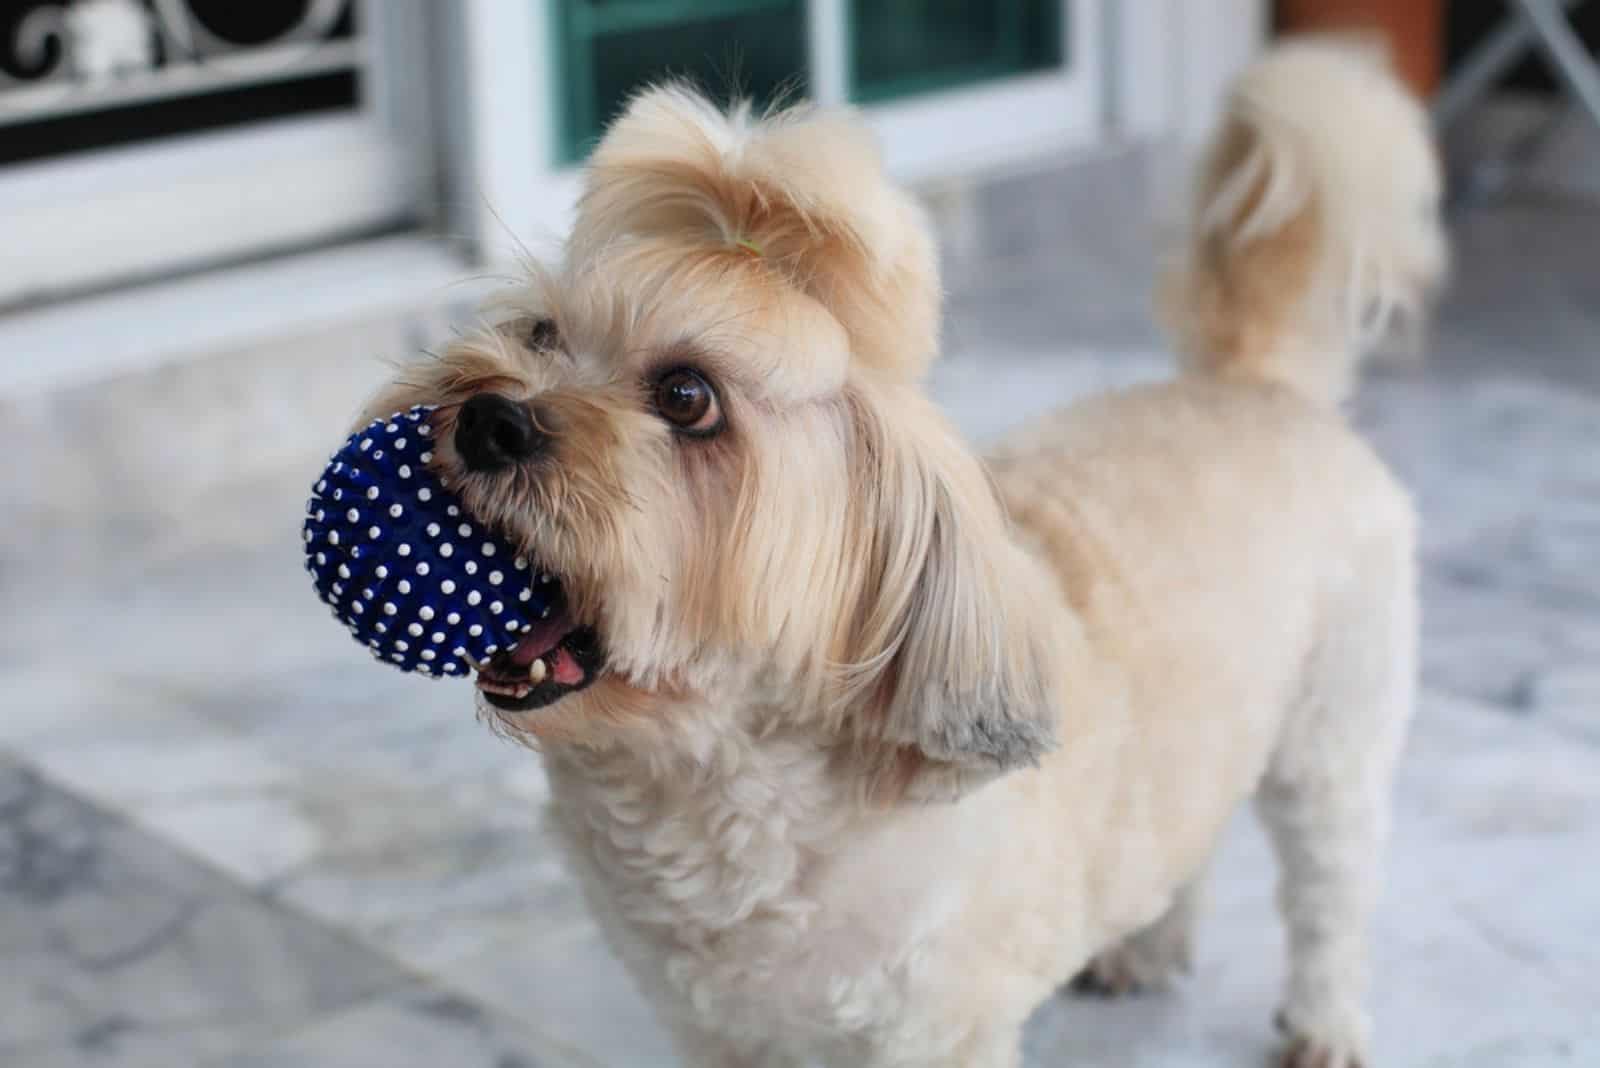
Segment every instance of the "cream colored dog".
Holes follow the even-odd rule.
[[[1096,398],[1022,431],[981,462],[924,396],[919,382],[937,348],[940,297],[933,243],[914,201],[884,178],[871,138],[849,114],[799,110],[760,121],[669,87],[640,94],[597,148],[564,263],[537,274],[512,315],[399,381],[372,410],[439,404],[438,468],[467,504],[561,577],[567,607],[479,671],[483,707],[496,726],[542,749],[553,787],[553,815],[604,932],[695,1065],[1017,1066],[1021,1026],[1033,1009],[1079,971],[1112,988],[1158,981],[1185,959],[1194,899],[1209,855],[1240,800],[1254,794],[1280,855],[1292,967],[1282,1014],[1289,1065],[1348,1068],[1364,1058],[1363,975],[1389,781],[1412,701],[1416,631],[1412,510],[1405,493],[1339,415],[1338,404],[1364,347],[1393,312],[1415,311],[1443,268],[1436,167],[1420,110],[1370,57],[1304,42],[1266,57],[1240,81],[1201,179],[1193,241],[1168,293],[1187,368],[1173,383]]]

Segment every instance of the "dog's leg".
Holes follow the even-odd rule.
[[[1287,992],[1278,1021],[1287,1038],[1283,1068],[1357,1068],[1365,1063],[1369,1027],[1363,1006],[1368,968],[1368,928],[1376,897],[1393,770],[1414,696],[1416,615],[1409,554],[1395,554],[1362,574],[1323,628],[1323,640],[1310,661],[1304,694],[1285,722],[1285,732],[1256,800],[1282,867],[1278,902],[1288,931],[1289,967]]]
[[[1101,997],[1114,997],[1165,988],[1175,976],[1188,973],[1192,970],[1194,929],[1203,897],[1203,876],[1198,876],[1180,889],[1169,908],[1155,921],[1095,956],[1071,983],[1072,992]]]
[[[763,1050],[753,1050],[737,1046],[712,1034],[681,1024],[672,1027],[676,1041],[676,1051],[684,1068],[780,1068],[789,1068],[790,1062],[775,1057]]]

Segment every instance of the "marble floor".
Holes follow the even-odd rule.
[[[0,480],[0,501],[17,517],[0,535],[0,995],[0,1064],[44,1068],[147,1065],[629,1068],[676,1063],[583,912],[542,822],[546,785],[536,759],[479,729],[461,690],[378,670],[333,627],[304,584],[295,532],[302,495],[342,416],[382,365],[306,348],[253,356],[218,385],[189,372],[0,410],[24,452]],[[1361,395],[1355,415],[1416,491],[1423,512],[1426,621],[1422,707],[1400,777],[1391,875],[1377,926],[1378,1066],[1516,1068],[1600,1063],[1600,553],[1600,210],[1513,198],[1461,222],[1459,282],[1443,310],[1428,366],[1382,372]],[[980,438],[1085,391],[1164,374],[1165,361],[1144,311],[1152,261],[1147,242],[1107,233],[1106,212],[1038,209],[1053,191],[1034,178],[1029,198],[1003,186],[978,193],[984,225],[972,266],[952,270],[951,356],[935,375],[935,392],[965,430]],[[1268,860],[1258,831],[1241,818],[1219,862],[1196,973],[1178,992],[1114,1004],[1059,1000],[1041,1008],[1028,1034],[1028,1063],[1174,1068],[1265,1063],[1281,957]],[[224,471],[200,471],[192,446],[223,441],[234,460]],[[402,330],[362,336],[363,352],[405,342]],[[1110,177],[1088,205],[1134,195]]]

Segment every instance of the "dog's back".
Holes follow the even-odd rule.
[[[1184,363],[1176,381],[1089,400],[1002,442],[990,461],[1011,518],[1055,568],[1101,660],[1123,666],[1119,708],[1068,709],[1065,737],[1108,736],[1095,767],[1047,759],[1040,788],[1053,803],[1081,808],[1085,797],[1104,796],[1103,808],[1075,817],[1075,833],[1089,838],[1095,879],[1082,907],[1106,932],[1145,928],[1092,963],[1088,978],[1112,989],[1158,980],[1185,957],[1195,886],[1218,834],[1241,797],[1255,791],[1285,867],[1284,901],[1293,961],[1284,1017],[1294,1039],[1288,1064],[1356,1065],[1367,1041],[1360,1008],[1365,925],[1392,767],[1411,705],[1415,655],[1414,524],[1408,496],[1337,411],[1366,352],[1402,319],[1415,326],[1445,267],[1445,243],[1436,217],[1440,180],[1423,113],[1373,55],[1329,42],[1295,42],[1268,55],[1241,78],[1201,170],[1188,245],[1163,282],[1163,309]],[[1180,888],[1152,900],[1151,887]]]

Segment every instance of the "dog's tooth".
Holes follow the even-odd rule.
[[[547,675],[548,667],[543,659],[539,658],[534,660],[529,669],[529,679],[535,685],[542,683]]]

